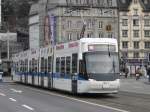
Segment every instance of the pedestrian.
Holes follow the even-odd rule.
[[[141,75],[141,71],[140,68],[137,68],[136,73],[136,80],[139,80]]]
[[[147,68],[148,81],[150,82],[150,64]]]
[[[127,78],[129,71],[129,70],[126,66],[125,68],[125,78]]]

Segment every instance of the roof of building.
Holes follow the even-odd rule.
[[[39,10],[39,4],[37,3],[33,4],[32,3],[29,14],[30,16],[33,15],[38,14]]]
[[[129,7],[132,2],[132,0],[118,0],[118,6],[120,11],[127,11]],[[139,0],[140,3],[144,10],[142,11],[150,11],[150,0]]]
[[[109,7],[113,8],[117,8],[117,0],[112,0],[112,4],[111,6],[107,5],[109,4],[109,1],[107,0],[101,0],[98,2],[99,1],[95,2],[90,2],[88,6],[85,1],[86,0],[81,0],[81,1],[80,5],[79,3],[76,3],[73,1],[72,0],[70,4],[70,2],[66,3],[67,0],[47,0],[49,1],[43,0],[38,0],[40,1],[36,3],[31,6],[29,15],[31,16],[37,14],[39,14],[37,13],[41,10],[46,10],[47,7],[47,10],[52,9],[58,6],[67,6],[69,5],[70,7],[73,6],[77,8],[78,6],[83,7],[83,6],[90,7],[92,7],[89,5],[93,4],[92,8],[93,7],[98,7],[105,8]]]
[[[142,1],[143,4],[145,8],[145,11],[150,11],[150,0],[139,0]]]

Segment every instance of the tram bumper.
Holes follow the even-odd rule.
[[[92,79],[91,80],[90,78],[89,83],[86,87],[85,93],[117,93],[119,91],[120,85],[120,80],[118,79],[114,81],[96,81]]]

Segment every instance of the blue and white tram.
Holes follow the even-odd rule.
[[[21,53],[15,55],[13,59],[14,65],[18,64],[15,66],[18,71],[14,74],[14,80],[16,81],[20,81],[20,82],[34,85],[52,89],[57,89],[66,91],[74,93],[117,93],[119,89],[120,85],[119,76],[119,69],[118,46],[117,41],[116,39],[106,38],[83,38],[79,40],[56,45],[55,44],[54,49],[49,46],[49,47],[33,50],[29,50],[27,55],[25,57],[21,56]],[[24,73],[25,71],[24,77],[28,77],[27,78],[23,78],[21,74]],[[23,60],[25,64],[20,64]],[[15,78],[18,77],[20,78]]]

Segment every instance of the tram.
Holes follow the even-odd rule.
[[[33,49],[23,52],[18,53],[13,56],[13,67],[12,71],[14,81],[23,83],[37,86],[52,89],[57,89],[74,93],[117,93],[120,87],[119,70],[118,46],[116,39],[108,38],[83,38],[79,40],[66,43],[58,44],[54,46],[50,46],[43,48],[37,49]]]

